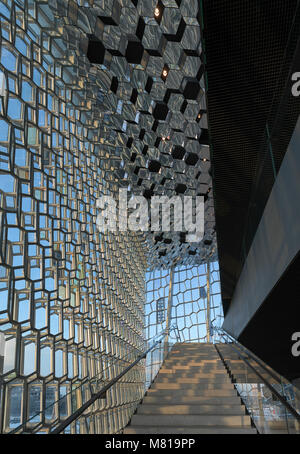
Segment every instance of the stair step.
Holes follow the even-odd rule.
[[[226,378],[230,380],[229,375],[225,372],[211,373],[191,372],[182,371],[178,370],[174,371],[170,370],[160,370],[159,375],[163,377],[186,378],[196,378],[198,377],[204,379],[220,379]]]
[[[188,405],[198,404],[205,405],[241,405],[241,399],[237,395],[237,394],[229,396],[187,396],[187,395],[174,397],[175,396],[171,394],[165,395],[157,395],[153,393],[145,396],[143,400],[143,404],[166,404],[175,402],[178,404],[182,403]]]
[[[216,397],[222,397],[237,396],[237,392],[234,388],[230,389],[201,389],[197,388],[195,389],[185,389],[184,396],[193,396]],[[171,395],[176,401],[176,397],[178,394],[183,395],[182,390],[179,394],[177,389],[154,389],[152,388],[147,391],[147,395],[153,395],[160,396]]]
[[[219,361],[221,360],[219,356],[217,354],[211,355],[213,354],[209,355],[205,354],[206,355],[195,353],[190,353],[184,352],[186,353],[173,353],[170,355],[169,355],[168,359],[171,358],[183,360],[187,359],[185,358],[200,360]]]
[[[164,363],[163,370],[168,369],[166,370],[181,371],[188,371],[192,373],[197,373],[195,372],[204,373],[223,373],[228,371],[223,367],[225,366],[219,367],[203,367],[196,365],[190,363],[189,365],[185,365],[176,363],[177,364],[173,364],[169,363],[171,364],[165,364]]]
[[[216,354],[216,350],[214,346],[211,347],[213,348],[205,348],[207,349],[199,348],[184,348],[176,347],[174,346],[171,351],[171,354],[180,352],[181,353],[192,352],[202,354]]]
[[[187,363],[176,361],[177,362],[170,361],[169,362],[165,362],[163,367],[166,368],[180,368],[191,368],[196,369],[201,371],[204,370],[213,370],[211,371],[218,370],[224,370],[224,365],[211,365],[198,364],[194,362],[185,362]]]
[[[188,359],[190,361],[195,361],[208,364],[223,364],[220,358],[221,357],[210,357],[202,356],[196,355],[198,356],[193,355],[193,356],[186,355],[182,354],[184,355],[180,355],[176,356],[174,355],[169,355],[165,360],[166,362],[173,361],[177,361],[184,362]]]
[[[129,426],[124,430],[124,434],[240,434],[254,434],[258,432],[251,426],[251,417],[245,414],[246,410],[240,399],[227,371],[213,344],[176,344],[168,355],[151,387],[147,392],[132,418]],[[235,367],[239,368],[241,363],[235,363]],[[244,371],[239,370],[239,375]]]
[[[231,383],[223,383],[197,382],[169,382],[155,381],[151,387],[151,389],[176,389],[180,390],[193,389],[203,390],[208,389],[233,389],[234,385]]]
[[[191,358],[189,357],[184,356],[179,358],[171,357],[166,360],[165,363],[173,363],[186,365],[187,364],[195,364],[203,366],[210,366],[208,367],[216,366],[220,366],[224,367],[224,364],[219,360],[207,359],[196,357]]]
[[[245,408],[241,404],[233,405],[201,405],[197,404],[189,405],[178,404],[174,405],[151,404],[147,404],[144,402],[137,408],[137,414],[154,415],[221,415],[245,415]]]
[[[195,360],[191,361],[181,360],[177,360],[170,358],[164,362],[165,365],[169,365],[169,364],[186,366],[187,365],[195,365],[195,364],[199,367],[215,368],[224,369],[224,364],[220,362],[212,362]]]
[[[200,377],[181,377],[176,376],[172,375],[174,376],[163,377],[159,376],[155,382],[156,383],[176,383],[180,384],[184,383],[199,384],[231,384],[231,380],[227,377],[222,377],[216,378],[214,377],[210,378],[204,377],[206,378]]]
[[[179,427],[211,426],[236,427],[251,426],[251,421],[248,415],[229,416],[225,415],[153,415],[144,415],[138,414],[132,416],[131,422],[132,426],[171,426]]]
[[[124,434],[253,434],[257,434],[256,429],[252,428],[237,427],[231,428],[221,426],[216,428],[212,427],[170,427],[166,426],[162,427],[156,426],[151,427],[147,426],[127,426],[124,431]]]
[[[189,352],[185,351],[187,352],[172,352],[168,355],[167,359],[171,357],[175,357],[181,359],[183,359],[188,356],[189,357],[194,357],[203,359],[208,360],[214,360],[219,361],[221,360],[220,356],[216,353],[210,352],[203,353],[199,352]],[[235,359],[239,358],[240,359],[239,357],[235,358]]]

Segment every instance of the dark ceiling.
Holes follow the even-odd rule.
[[[299,34],[300,18],[298,0],[203,0],[203,45],[206,62],[208,119],[211,142],[211,154],[217,237],[224,311],[227,311],[248,250],[274,181],[273,171],[278,171],[299,114],[299,99],[290,95],[291,84],[289,78]],[[261,171],[261,164],[268,150],[262,146],[266,136],[266,125],[267,121],[273,142],[274,166],[267,162]],[[252,200],[257,204],[255,210],[249,211]],[[246,242],[243,246],[243,238],[246,233]]]

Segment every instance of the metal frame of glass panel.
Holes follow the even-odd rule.
[[[193,81],[200,94],[195,100],[171,95],[168,109],[172,111],[172,121],[158,123],[156,133],[148,121],[157,99],[154,93],[163,98],[169,84],[187,83],[188,71],[195,76],[200,66],[200,59],[189,54],[183,55],[185,66],[179,61],[167,84],[153,79],[161,59],[150,55],[147,64],[130,64],[119,56],[118,46],[123,47],[122,36],[129,36],[140,17],[146,20],[152,13],[152,3],[138,2],[137,15],[132,1],[118,2],[114,0],[0,0],[0,303],[1,360],[0,405],[0,432],[49,432],[52,426],[71,414],[93,391],[93,387],[113,378],[126,361],[142,352],[153,329],[148,313],[145,320],[145,293],[146,271],[152,256],[154,268],[161,262],[166,266],[175,253],[170,242],[160,242],[158,248],[150,234],[150,256],[144,236],[135,233],[101,234],[96,229],[96,201],[102,195],[116,194],[122,181],[148,192],[154,180],[160,191],[172,194],[176,185],[187,188],[186,194],[195,195],[200,189],[205,195],[205,240],[188,254],[189,244],[175,240],[175,248],[188,264],[216,256],[213,205],[209,172],[209,149],[197,142],[205,106],[202,82]],[[145,363],[141,363],[66,431],[84,433],[118,433],[128,422],[144,392],[146,379]],[[178,276],[183,272],[175,270],[175,284],[188,299],[177,301],[178,293],[173,294],[172,324],[175,318],[182,333],[189,340],[204,339],[202,330],[193,335],[188,320],[202,328],[202,321],[192,314],[202,314],[202,303],[194,302],[191,315],[186,307],[191,303],[192,279],[186,274],[186,285]],[[200,39],[191,39],[198,30],[196,2],[183,0],[180,10],[171,6],[168,11],[175,21],[161,23],[165,31],[184,18],[186,26],[182,39],[185,47],[196,46],[201,49]],[[106,46],[102,63],[93,65],[86,57],[92,34],[96,43],[100,35]],[[160,171],[152,173],[148,163],[164,160],[166,185],[162,188]],[[143,41],[145,48],[153,29],[159,40],[162,35],[156,24],[147,24]],[[173,152],[186,141],[187,160],[179,162]],[[175,52],[171,41],[162,45],[162,51],[170,59]],[[151,95],[148,90],[149,76],[155,82]],[[194,166],[193,159],[198,151],[201,158]],[[111,22],[116,20],[120,25],[112,31]],[[120,77],[117,89],[114,85],[115,74]],[[139,155],[134,166],[131,153]],[[149,151],[147,159],[143,153],[145,145]],[[179,102],[185,109],[183,115],[179,110]],[[140,168],[138,179],[135,172],[137,164]],[[188,187],[191,181],[197,182],[196,187]],[[184,133],[176,131],[184,124]],[[140,96],[133,103],[133,94]],[[160,258],[162,249],[168,253]]]
[[[74,396],[69,392],[88,377],[101,375],[113,360],[119,360],[119,367],[123,367],[122,358],[131,351],[135,354],[144,351],[144,296],[146,252],[143,240],[136,234],[100,234],[96,228],[96,199],[116,189],[110,162],[102,158],[98,151],[101,140],[92,137],[95,130],[89,110],[88,93],[78,78],[80,68],[76,66],[60,30],[54,30],[54,18],[46,2],[26,1],[0,1],[1,40],[0,69],[1,74],[0,119],[0,229],[1,233],[0,298],[0,329],[4,337],[4,359],[1,380],[1,398],[0,431],[6,433],[19,427],[23,432],[25,421],[31,420],[26,427],[27,432],[48,431],[54,421],[62,419],[74,409]],[[144,369],[142,365],[127,378],[126,390],[121,382],[109,394],[105,402],[99,402],[94,415],[100,415],[103,431],[118,431],[129,418],[144,389]],[[110,369],[104,378],[109,379],[115,372],[116,366]],[[76,398],[83,399],[79,393]]]
[[[174,274],[172,287],[170,284],[170,269],[158,269],[148,272],[146,276],[147,281],[145,314],[146,320],[146,337],[150,338],[163,329],[167,329],[167,325],[177,327],[180,335],[181,342],[209,342],[209,331],[212,330],[212,326],[221,326],[223,319],[223,314],[221,300],[218,262],[213,262],[197,266],[185,267],[175,267],[173,270]],[[157,301],[160,301],[160,313],[163,300],[165,313],[164,318],[160,315],[162,322],[157,323]],[[170,290],[172,293],[172,306],[170,309],[170,319],[167,318],[168,302],[170,302]],[[210,271],[208,276],[208,268]],[[173,339],[175,334],[173,331]]]

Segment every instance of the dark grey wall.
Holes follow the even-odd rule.
[[[223,328],[236,337],[239,336],[296,255],[300,249],[300,117],[299,117],[295,130],[271,193],[237,285],[230,307],[224,321]]]

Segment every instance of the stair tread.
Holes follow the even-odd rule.
[[[233,384],[231,383],[211,383],[191,382],[193,383],[187,382],[174,383],[172,382],[165,382],[159,381],[161,382],[156,382],[152,385],[151,389],[233,389]]]
[[[124,430],[124,434],[257,434],[257,430],[253,428],[235,427],[236,428],[220,427],[215,428],[211,427],[175,427],[170,427],[166,426],[162,427],[156,426],[152,427],[144,426],[126,426],[128,427]]]
[[[251,418],[246,414],[245,407],[242,403],[227,371],[213,344],[177,344],[172,349],[151,386],[144,397],[136,412],[132,417],[130,425],[124,430],[125,434],[167,433],[173,434],[246,433],[253,434],[258,432],[251,425]]]
[[[212,377],[211,378],[205,377],[184,377],[178,376],[180,377],[174,376],[162,376],[155,380],[156,383],[163,383],[161,382],[170,383],[197,383],[201,384],[210,383],[231,384],[231,380],[227,377],[216,377],[218,378]]]
[[[160,425],[177,426],[204,426],[211,425],[216,427],[219,426],[231,426],[229,427],[239,426],[243,427],[246,426],[250,426],[251,422],[250,417],[247,415],[177,415],[154,415],[136,414],[131,418],[132,425],[140,426],[141,425],[151,425],[156,424]]]
[[[211,404],[209,405],[190,404],[152,404],[143,402],[143,404],[138,407],[137,412],[139,414],[186,414],[217,415],[221,414],[230,415],[238,415],[245,414],[245,410],[239,403],[235,404],[227,405],[215,405]]]
[[[200,403],[203,405],[227,405],[225,404],[240,405],[242,400],[236,395],[232,396],[216,396],[218,397],[212,396],[209,397],[205,396],[178,396],[176,399],[177,404],[196,405]],[[154,403],[152,404],[160,403],[158,404],[172,403],[174,399],[172,395],[159,396],[157,397],[154,395],[146,395],[143,400],[143,403]]]
[[[197,389],[186,389],[185,394],[187,396],[215,396],[217,397],[222,396],[226,397],[227,396],[237,396],[237,393],[235,389],[204,389],[200,390],[199,388]],[[149,389],[146,394],[156,395],[178,395],[178,389]]]

